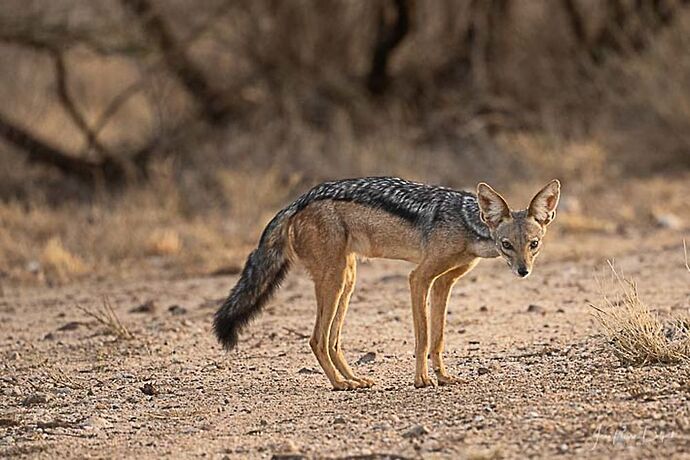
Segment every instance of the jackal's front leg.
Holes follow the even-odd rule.
[[[419,388],[430,386],[435,386],[435,382],[430,378],[428,370],[429,337],[428,312],[428,295],[430,286],[433,279],[420,266],[411,273],[409,278],[415,337],[415,355],[416,359],[415,382],[415,387]]]
[[[476,265],[476,261],[469,264],[461,266],[443,274],[434,281],[431,290],[431,356],[432,366],[436,374],[439,385],[444,385],[458,383],[462,380],[449,374],[446,369],[443,361],[444,341],[444,337],[447,308],[451,290],[456,281],[462,276],[468,272]]]

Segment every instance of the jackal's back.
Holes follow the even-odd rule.
[[[313,202],[324,200],[330,200],[351,202],[381,210],[399,217],[412,224],[426,234],[442,223],[454,223],[463,225],[478,238],[485,239],[490,238],[489,230],[479,217],[479,210],[476,196],[472,193],[418,183],[394,177],[364,177],[366,178],[347,179],[322,183],[314,187],[282,212],[289,214],[295,214]]]

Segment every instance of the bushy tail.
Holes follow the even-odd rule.
[[[289,271],[291,262],[289,253],[287,233],[287,223],[292,212],[288,209],[280,212],[268,225],[263,233],[258,247],[249,256],[237,283],[230,292],[228,297],[215,315],[214,322],[214,333],[226,349],[231,350],[237,343],[239,334],[242,330],[261,310],[277,289]]]

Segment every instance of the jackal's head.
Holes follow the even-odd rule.
[[[488,226],[499,253],[506,261],[516,275],[523,278],[530,274],[534,261],[538,255],[542,246],[542,239],[546,232],[546,227],[554,220],[560,194],[560,182],[554,179],[538,192],[531,201],[527,209],[518,211],[511,211],[506,202],[501,195],[488,185],[482,182],[478,186],[477,193],[481,219]]]

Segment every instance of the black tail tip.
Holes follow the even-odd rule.
[[[226,319],[216,317],[214,321],[214,334],[225,350],[229,351],[235,348],[238,342],[239,336],[239,332],[236,325]]]

